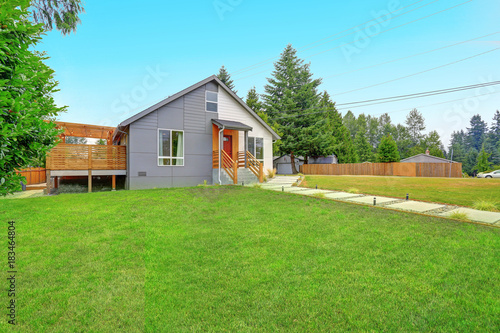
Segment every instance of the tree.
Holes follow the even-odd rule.
[[[351,137],[354,141],[355,136],[357,132],[358,127],[357,120],[353,113],[349,110],[345,115],[343,118],[343,121],[344,125],[349,131],[351,135]]]
[[[465,140],[466,136],[463,130],[460,131],[455,131],[452,133],[450,145],[448,149],[449,154],[448,155],[449,159],[453,158],[453,160],[459,162],[464,163],[466,159],[466,152],[467,154]]]
[[[261,103],[260,98],[260,97],[256,90],[255,86],[248,91],[246,99],[246,103],[251,109],[257,113],[263,111],[262,101]]]
[[[379,123],[378,118],[374,117],[373,117],[369,115],[366,120],[367,120],[367,134],[366,132],[367,139],[370,144],[372,148],[372,152],[374,152],[378,146],[382,136],[379,131]]]
[[[329,110],[326,113],[330,123],[331,128],[330,133],[332,141],[332,152],[337,157],[338,163],[353,163],[357,162],[357,158],[353,143],[348,129],[344,126],[341,114],[340,114],[335,107],[335,103],[331,101],[329,94],[325,90],[320,101],[320,107],[322,107],[326,110]]]
[[[34,22],[44,24],[44,29],[51,31],[55,25],[56,29],[61,31],[65,35],[75,31],[77,26],[80,22],[79,14],[84,13],[83,3],[82,0],[32,0],[31,3]]]
[[[87,144],[87,140],[86,138],[78,137],[73,137],[69,136],[65,138],[65,143],[68,144]]]
[[[377,157],[379,162],[383,163],[390,162],[400,162],[400,157],[396,143],[390,134],[382,138],[380,144],[378,148],[378,155]]]
[[[321,83],[321,79],[313,79],[310,70],[310,66],[296,56],[297,51],[289,44],[281,55],[279,60],[275,63],[271,78],[267,78],[268,83],[265,87],[265,93],[262,95],[266,111],[271,121],[275,121],[279,124],[282,135],[282,145],[279,151],[283,154],[291,154],[292,172],[297,173],[294,156],[302,155],[307,159],[312,153],[317,154],[317,136],[324,134],[319,131],[328,130],[326,121],[318,128],[317,122],[323,117],[321,113],[313,112],[313,108],[317,106],[321,96],[316,90]]]
[[[421,147],[422,146],[429,150],[430,155],[442,158],[445,158],[444,149],[444,147],[441,141],[439,134],[435,131],[431,131],[428,135],[423,136]]]
[[[466,155],[465,161],[463,163],[463,171],[470,175],[474,175],[477,170],[476,168],[477,162],[478,152],[474,149],[469,149]]]
[[[107,145],[107,140],[103,139],[99,139],[97,142],[97,145]]]
[[[486,152],[485,153],[484,146],[477,157],[477,164],[475,165],[475,169],[479,172],[483,172],[489,170],[492,164],[488,161],[488,160],[490,156],[491,155]]]
[[[479,114],[472,116],[470,122],[470,128],[467,128],[467,143],[469,148],[472,148],[478,151],[481,150],[486,134],[488,130],[486,122],[484,122]]]
[[[234,83],[229,73],[226,69],[224,65],[220,68],[218,75],[216,76],[229,88],[234,92],[237,93],[237,92],[235,89]]]
[[[393,132],[394,139],[396,142],[401,159],[404,159],[412,156],[416,154],[411,154],[412,140],[408,130],[405,126],[399,124],[394,127]]]
[[[16,174],[15,170],[41,165],[45,158],[46,152],[56,145],[60,131],[56,129],[55,124],[45,120],[54,117],[65,109],[56,106],[52,95],[56,90],[57,83],[54,79],[54,72],[43,63],[48,58],[42,53],[33,50],[41,38],[42,29],[40,25],[34,25],[29,19],[29,1],[17,0],[0,0],[0,48],[1,52],[0,65],[0,194],[5,195],[21,189],[20,182],[24,178]]]
[[[368,141],[366,137],[366,128],[360,128],[356,134],[356,136],[354,140],[354,146],[357,154],[358,160],[358,161],[362,163],[365,162],[373,162],[374,156],[372,151],[372,147]]]
[[[405,122],[407,126],[408,130],[409,133],[414,145],[418,144],[422,136],[422,131],[426,128],[425,124],[425,120],[422,115],[417,109],[412,109],[414,110],[411,110],[407,117]]]
[[[492,125],[490,129],[490,133],[493,137],[493,140],[497,142],[500,142],[500,111],[498,110],[497,110],[493,118],[493,120]]]

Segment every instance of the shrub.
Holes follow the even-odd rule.
[[[262,188],[262,185],[258,183],[254,183],[252,186],[252,187],[257,188]]]
[[[357,194],[359,193],[359,189],[355,188],[349,188],[347,191],[348,193]]]

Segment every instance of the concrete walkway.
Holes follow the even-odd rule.
[[[483,211],[451,205],[424,202],[379,196],[372,196],[361,194],[327,190],[305,188],[296,186],[300,179],[298,176],[277,176],[264,184],[262,184],[262,188],[269,190],[292,193],[310,196],[318,196],[343,202],[367,205],[373,205],[403,211],[420,213],[443,217],[452,217],[456,213],[465,214],[468,220],[496,226],[500,228],[500,213],[494,212]]]

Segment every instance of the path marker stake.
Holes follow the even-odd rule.
[[[374,197],[373,204],[375,207],[376,203],[376,197]]]

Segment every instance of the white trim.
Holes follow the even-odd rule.
[[[256,153],[257,150],[256,141],[257,138],[262,139],[262,146],[263,154],[261,155],[265,156],[265,149],[264,138],[262,137],[252,136],[248,136],[247,139],[253,139],[253,145],[254,151],[253,153],[248,150],[259,162],[264,163],[264,158],[260,159],[257,158]],[[247,150],[249,147],[248,142],[247,144]]]
[[[185,141],[184,130],[158,128],[157,131],[157,147],[156,151],[157,155],[157,166],[160,167],[184,167],[185,165]],[[171,156],[172,154],[172,133],[173,131],[180,132],[182,133],[183,153],[183,157],[163,156],[159,156],[159,149],[160,131],[163,131],[169,131],[170,135],[170,144]],[[164,165],[160,164],[160,159],[170,159],[171,161],[174,159],[181,160],[183,161],[183,165]]]
[[[217,113],[219,112],[219,94],[218,90],[217,92],[206,90],[205,93],[205,110],[206,112]],[[209,102],[207,97],[208,93],[212,93],[217,95],[217,102],[210,101]],[[213,111],[207,110],[207,103],[213,103],[217,105],[217,111]]]

